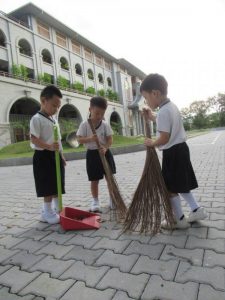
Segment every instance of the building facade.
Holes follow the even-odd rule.
[[[0,12],[0,89],[1,93],[0,102],[0,147],[13,142],[27,139],[29,130],[28,126],[29,120],[40,108],[40,92],[45,85],[52,83],[59,86],[63,94],[62,104],[58,117],[64,132],[72,131],[78,127],[80,122],[88,117],[89,102],[91,95],[98,94],[104,96],[109,100],[105,118],[113,127],[118,134],[129,135],[143,134],[143,123],[140,111],[141,96],[139,92],[140,81],[146,76],[143,72],[124,59],[117,59],[57,20],[33,4],[30,3],[8,14]]]

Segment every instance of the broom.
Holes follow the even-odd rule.
[[[163,215],[171,228],[174,223],[173,215],[169,199],[169,193],[166,188],[164,180],[162,176],[160,163],[155,149],[154,147],[147,147],[147,151],[145,164],[143,172],[139,183],[137,188],[135,192],[124,223],[124,231],[133,231],[138,228],[138,232],[143,233],[150,232],[154,235],[160,232],[161,227],[162,215]],[[146,130],[146,136],[151,138],[151,130],[150,125],[146,120],[145,124]]]
[[[118,215],[120,219],[124,219],[126,215],[127,209],[125,204],[121,196],[118,185],[114,176],[112,173],[108,163],[105,156],[100,150],[101,146],[99,140],[97,139],[96,143],[97,145],[102,164],[105,172],[105,176],[108,183],[109,193],[112,200],[112,203],[115,209],[115,211]],[[96,135],[96,131],[90,118],[89,117],[88,121],[92,131],[94,135]]]

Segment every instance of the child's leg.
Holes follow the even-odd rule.
[[[53,195],[52,198],[52,209],[56,211],[58,214],[59,212],[59,206],[58,199],[58,195]]]
[[[43,198],[45,199],[44,200],[43,209],[41,215],[43,223],[44,222],[46,222],[50,224],[55,224],[59,223],[59,216],[56,212],[52,210],[52,200],[53,196],[47,196]]]
[[[52,210],[51,206],[52,202],[52,196],[46,196],[48,197],[44,197],[44,201],[43,208],[44,212],[51,212]]]
[[[100,211],[98,196],[98,189],[99,181],[97,180],[95,181],[91,181],[91,191],[93,199],[91,206],[91,209],[90,210],[94,212]]]
[[[195,212],[200,206],[197,202],[192,193],[190,192],[188,193],[180,193],[180,194],[185,201],[187,202],[191,209],[191,210]]]
[[[183,219],[184,216],[181,205],[181,200],[179,195],[177,194],[171,194],[170,201],[174,215],[176,219],[176,220],[180,220]]]

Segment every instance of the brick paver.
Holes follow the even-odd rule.
[[[104,211],[100,230],[77,231],[66,232],[58,225],[51,225],[39,222],[39,217],[41,202],[35,195],[32,171],[32,166],[8,167],[0,167],[0,176],[1,180],[0,189],[1,200],[0,211],[0,299],[7,300],[17,300],[21,299],[30,300],[129,300],[147,300],[156,299],[179,300],[220,300],[225,299],[225,183],[225,131],[215,131],[189,140],[193,165],[199,182],[199,188],[193,192],[201,205],[205,207],[209,214],[208,218],[201,222],[192,224],[191,228],[184,230],[165,231],[153,237],[149,234],[143,235],[136,233],[123,233],[121,224],[117,224],[110,214],[107,207],[109,198],[105,181],[100,182],[100,198]],[[64,205],[88,209],[91,198],[85,168],[85,160],[68,162],[66,170],[66,193],[63,198]],[[116,176],[125,199],[128,204],[141,175],[145,159],[145,151],[129,154],[115,156],[118,172]],[[183,203],[185,213],[189,212],[187,205]]]

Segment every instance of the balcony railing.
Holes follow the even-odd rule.
[[[5,13],[2,11],[0,11],[0,15],[1,15],[9,19],[10,19],[15,22],[29,29],[31,29],[31,26],[30,26],[26,23],[21,20],[18,19],[10,15]]]

